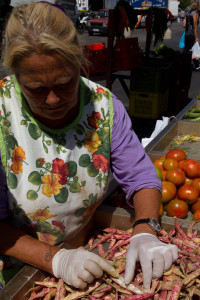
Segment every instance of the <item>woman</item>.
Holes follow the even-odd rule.
[[[198,13],[199,6],[197,2],[193,2],[191,5],[191,9],[187,12],[183,26],[185,29],[185,46],[184,50],[187,52],[190,51],[193,46],[195,42],[200,41],[198,40],[197,31],[199,20],[199,11]],[[193,59],[194,67],[195,71],[199,69],[199,63],[197,59]]]
[[[161,276],[177,257],[177,247],[161,243],[156,236],[156,228],[161,198],[161,182],[157,177],[154,167],[138,140],[131,127],[131,122],[121,102],[105,88],[80,76],[80,71],[85,64],[83,53],[73,24],[60,9],[45,3],[34,3],[14,8],[7,25],[5,49],[3,57],[5,65],[13,71],[14,75],[1,81],[2,95],[0,99],[1,119],[1,161],[2,159],[0,196],[1,218],[0,230],[1,238],[0,253],[14,258],[37,267],[63,279],[67,284],[83,289],[96,278],[101,277],[104,270],[115,277],[115,269],[105,260],[97,255],[81,249],[61,250],[56,245],[62,241],[69,241],[73,237],[78,238],[81,231],[90,221],[93,214],[104,198],[108,185],[108,178],[111,171],[126,193],[127,201],[135,210],[135,221],[132,240],[128,249],[125,282],[130,283],[133,277],[136,261],[140,260],[143,269],[145,289],[149,289],[152,278]],[[149,218],[155,219],[153,225],[149,225]],[[3,183],[4,176],[7,180],[7,184]]]

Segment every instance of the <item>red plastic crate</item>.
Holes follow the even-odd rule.
[[[118,40],[113,48],[113,53],[112,72],[127,70],[130,70],[139,67],[140,63],[140,53],[138,43],[138,38],[129,38],[125,39]],[[85,55],[90,63],[90,67],[86,68],[88,73],[91,74],[105,73],[107,71],[106,66],[107,68],[107,60],[108,50],[105,46],[105,43],[98,43],[94,44],[88,45],[83,46],[83,50]]]
[[[83,46],[83,51],[89,62],[90,62],[89,69],[87,70],[89,74],[95,74],[102,73],[106,72],[107,56],[107,48],[105,47],[105,43],[99,43],[95,44],[87,45]]]
[[[90,50],[98,50],[105,49],[105,43],[97,43],[93,44],[86,45],[84,46]]]

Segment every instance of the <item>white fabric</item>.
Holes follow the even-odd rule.
[[[200,57],[200,46],[198,41],[196,41],[191,50],[192,50],[192,59],[199,59]]]
[[[83,249],[79,249],[71,250],[62,249],[53,256],[52,265],[53,275],[58,278],[62,278],[64,282],[77,288],[83,289],[86,288],[87,284],[92,283],[94,279],[102,277],[104,271],[108,272],[112,277],[116,272],[113,266],[107,261],[101,257],[96,254],[90,252]]]
[[[151,234],[146,233],[142,233],[136,235],[132,237],[130,243],[127,253],[126,260],[125,283],[128,284],[131,282],[134,276],[136,263],[139,260],[141,265],[143,276],[143,284],[145,291],[150,289],[151,282],[153,278],[158,278],[162,276],[163,272],[169,269],[174,261],[178,258],[178,250],[177,246],[173,245],[166,244],[162,242],[155,236]]]
[[[141,142],[144,148],[161,132],[169,123],[170,119],[171,118],[165,117],[163,115],[162,120],[157,120],[154,131],[152,133],[150,137],[148,138],[142,138]]]

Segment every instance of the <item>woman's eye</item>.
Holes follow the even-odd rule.
[[[37,88],[27,88],[32,92],[38,93],[44,91],[45,91],[45,87],[39,87]]]
[[[63,84],[56,85],[56,89],[65,89],[66,88],[66,84],[67,83]]]

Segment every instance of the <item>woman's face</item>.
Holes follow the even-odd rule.
[[[21,89],[29,108],[33,114],[39,121],[52,128],[61,128],[72,122],[75,117],[77,116],[79,104],[79,86],[80,72],[70,64],[66,64],[57,54],[49,55],[44,55],[32,54],[21,62],[17,71],[16,76]]]

